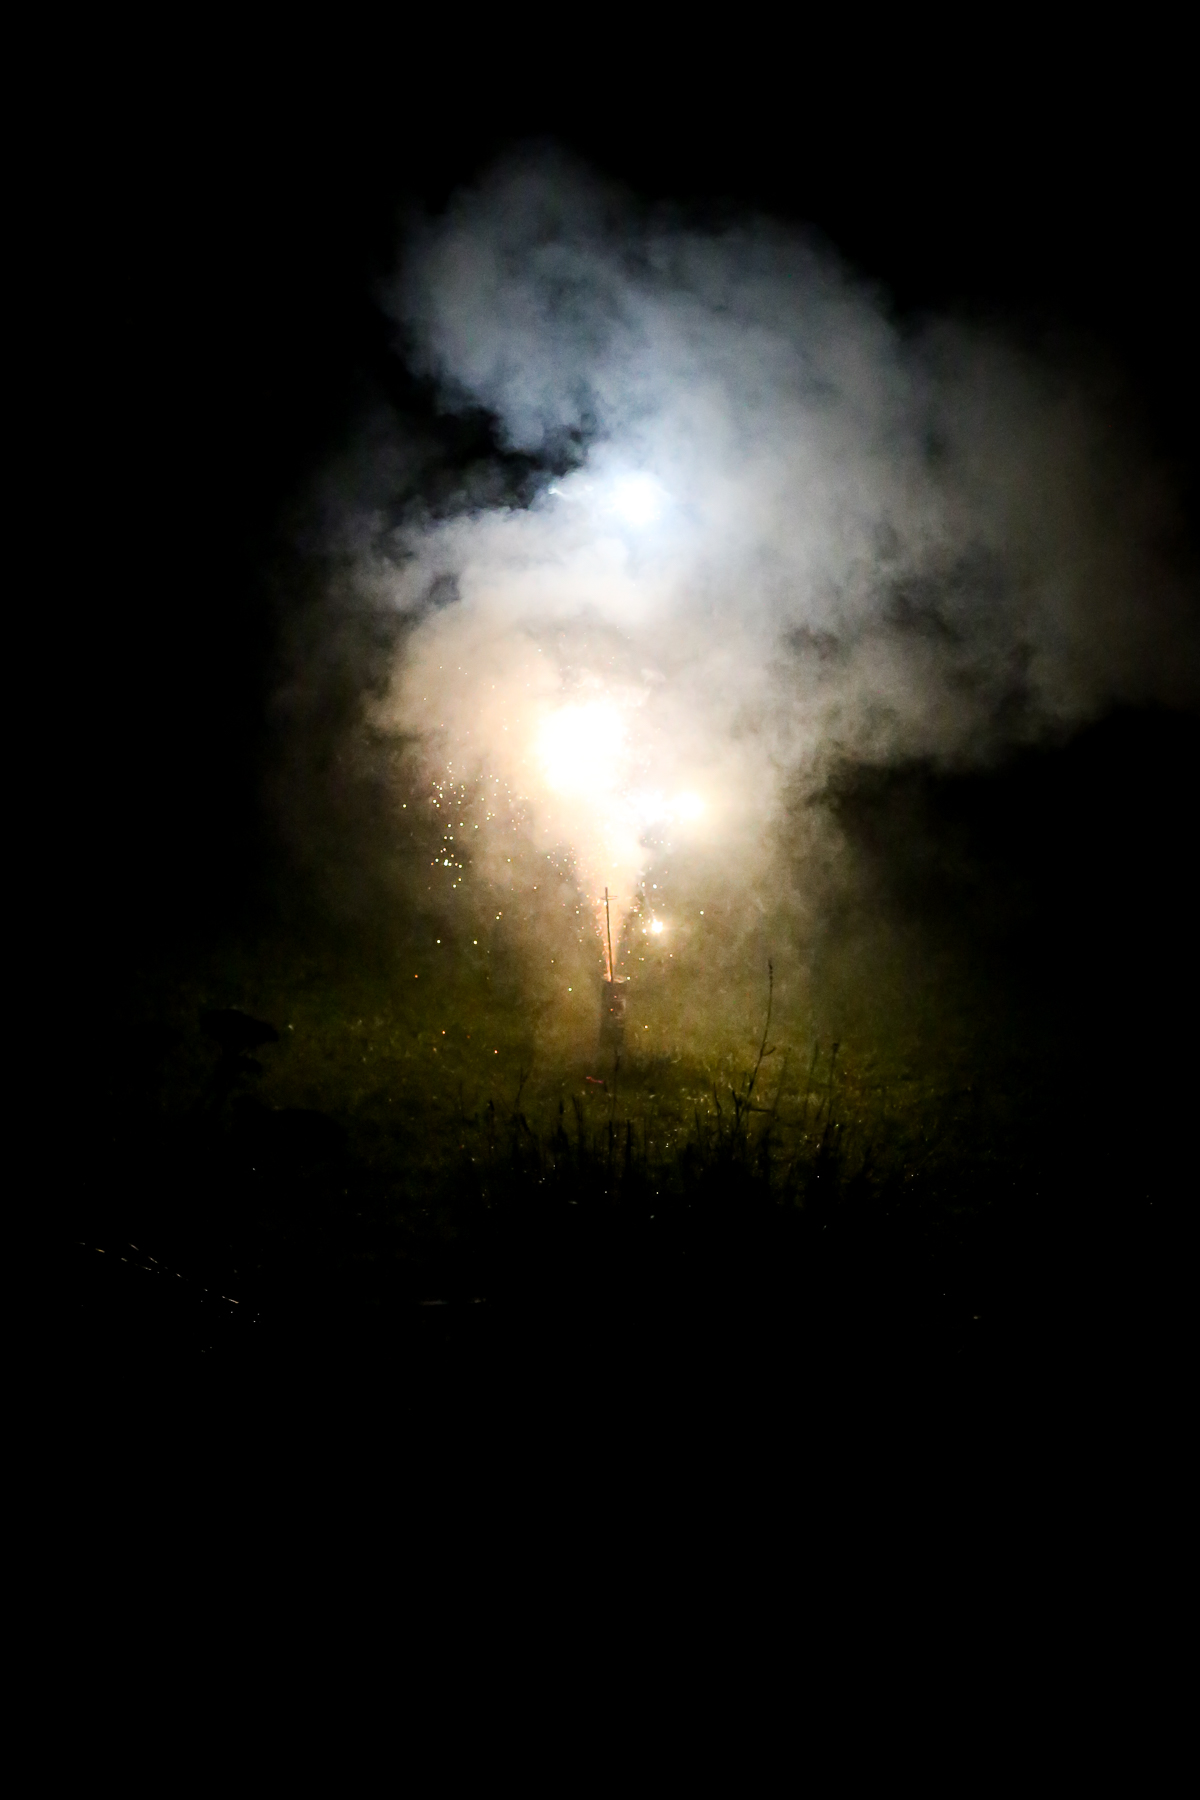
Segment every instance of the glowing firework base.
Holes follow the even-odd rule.
[[[625,1025],[628,982],[623,978],[606,979],[602,983],[602,996],[600,1026],[600,1047],[619,1051],[623,1044]]]

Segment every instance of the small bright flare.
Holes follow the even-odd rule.
[[[650,925],[651,934],[660,934],[664,928],[663,922],[655,918]]]
[[[693,793],[685,793],[678,796],[672,806],[676,816],[684,820],[694,820],[701,816],[704,810],[704,804],[700,797]]]

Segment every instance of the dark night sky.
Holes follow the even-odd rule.
[[[1110,46],[1102,58],[1016,42],[924,46],[878,46],[867,68],[861,46],[808,43],[799,27],[795,43],[708,43],[699,62],[679,45],[569,52],[517,83],[506,78],[518,45],[493,70],[487,45],[464,72],[457,49],[410,42],[311,44],[286,63],[262,48],[163,45],[158,77],[140,45],[105,49],[118,78],[92,83],[53,162],[55,199],[44,259],[55,398],[50,431],[56,541],[71,548],[54,627],[71,667],[69,798],[62,853],[111,904],[94,914],[102,930],[167,931],[234,912],[244,903],[263,837],[258,766],[274,631],[266,580],[293,499],[380,389],[406,397],[371,287],[392,266],[405,208],[438,204],[509,142],[550,137],[645,196],[810,222],[911,314],[947,305],[1016,322],[1026,334],[1089,339],[1126,371],[1142,428],[1179,469],[1195,525],[1195,367],[1184,114],[1171,85],[1183,55],[1170,45]]]

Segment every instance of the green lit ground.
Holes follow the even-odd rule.
[[[1171,858],[1184,846],[1146,819],[1164,879],[1111,868],[1105,829],[1114,783],[1102,738],[1101,775],[1054,789],[1042,764],[1001,792],[1004,812],[973,788],[968,819],[983,819],[983,854],[942,793],[936,831],[909,792],[869,793],[859,807],[855,878],[806,935],[786,908],[756,913],[752,930],[716,905],[673,908],[671,933],[621,952],[633,976],[621,1063],[599,1041],[602,957],[562,883],[516,918],[465,872],[440,911],[405,900],[347,922],[320,907],[107,977],[103,1046],[72,1113],[70,1199],[62,1214],[91,1342],[116,1344],[128,1369],[189,1368],[215,1348],[235,1370],[252,1351],[278,1371],[336,1364],[350,1381],[436,1382],[405,1334],[435,1314],[477,1373],[509,1332],[531,1330],[552,1364],[631,1316],[710,1358],[729,1332],[805,1327],[809,1349],[775,1345],[780,1379],[818,1340],[887,1363],[915,1333],[945,1369],[986,1341],[1004,1361],[1032,1316],[1077,1321],[1080,1307],[1119,1305],[1144,1337],[1170,1318],[1152,1299],[1187,1187],[1189,1060],[1174,1048],[1174,996],[1195,980]],[[232,1008],[279,1034],[248,1055],[224,1054],[205,1019]],[[1024,864],[1003,837],[1006,817],[1033,844]],[[1147,794],[1126,740],[1117,744],[1128,783]],[[761,1064],[771,959],[771,1023]]]
[[[969,1060],[973,1046],[948,1028],[946,998],[910,982],[907,995],[896,969],[870,968],[865,944],[852,961],[864,994],[827,993],[814,1003],[812,971],[764,964],[756,979],[709,956],[699,967],[663,947],[647,948],[630,982],[626,1031],[620,1058],[600,1041],[601,958],[584,945],[559,980],[536,975],[492,947],[453,942],[442,925],[443,940],[380,953],[364,968],[348,953],[319,956],[269,942],[222,954],[174,990],[168,1018],[179,1035],[164,1068],[163,1104],[177,1116],[198,1104],[220,1053],[198,1024],[205,1009],[233,1005],[276,1026],[280,1040],[256,1052],[261,1072],[246,1073],[238,1085],[268,1109],[305,1108],[328,1113],[346,1125],[358,1154],[377,1164],[438,1167],[464,1133],[493,1113],[505,1118],[519,1109],[534,1132],[553,1134],[561,1108],[572,1121],[578,1108],[587,1137],[632,1125],[646,1154],[666,1159],[696,1135],[726,1129],[735,1119],[758,1061],[769,998],[772,1011],[767,1047],[753,1085],[750,1130],[762,1133],[768,1117],[782,1154],[834,1122],[848,1150],[915,1145],[978,1119],[989,1100]],[[684,953],[705,955],[695,935]]]

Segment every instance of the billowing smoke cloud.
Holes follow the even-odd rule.
[[[418,743],[428,778],[488,797],[470,824],[475,869],[505,880],[518,828],[540,851],[570,854],[585,905],[610,888],[619,916],[633,905],[652,863],[703,864],[729,885],[762,879],[783,797],[817,789],[838,759],[972,765],[1095,716],[1114,703],[1181,699],[1195,689],[1196,661],[1177,592],[1155,559],[1157,489],[1079,382],[981,330],[946,320],[898,326],[880,295],[799,234],[765,223],[699,231],[646,215],[569,164],[543,157],[504,166],[412,242],[392,302],[410,361],[437,382],[447,409],[487,408],[505,445],[544,471],[530,504],[477,502],[358,538],[357,591],[409,621],[386,700],[374,706],[374,725]]]

